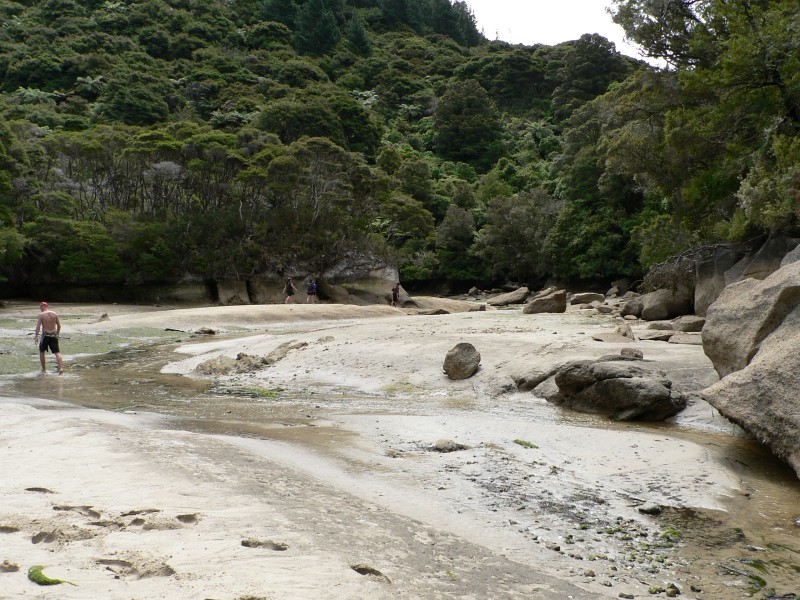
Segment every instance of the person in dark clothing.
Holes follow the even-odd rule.
[[[286,304],[294,303],[294,294],[296,293],[297,289],[291,277],[287,279],[283,292],[286,296],[285,303]]]

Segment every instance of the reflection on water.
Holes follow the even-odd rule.
[[[562,410],[544,403],[524,400],[490,404],[481,401],[477,393],[469,398],[447,398],[436,406],[438,411],[453,412],[484,410],[512,418],[521,405],[527,416],[541,422],[560,422],[583,427],[642,431],[682,438],[714,450],[741,479],[742,495],[729,499],[727,511],[667,510],[659,519],[659,525],[672,527],[682,538],[683,580],[696,581],[706,598],[726,598],[753,595],[764,598],[797,593],[800,576],[800,529],[794,521],[800,517],[800,485],[793,471],[752,440],[670,424],[618,423],[595,416]],[[294,394],[291,390],[217,386],[208,381],[160,373],[161,367],[173,358],[174,343],[163,342],[115,350],[104,355],[71,360],[67,375],[24,376],[6,381],[0,394],[47,398],[99,409],[150,411],[174,416],[172,427],[212,433],[288,441],[321,448],[347,441],[352,434],[330,425],[326,418],[341,412],[424,414],[426,403],[404,402],[395,398],[358,398],[308,393]]]

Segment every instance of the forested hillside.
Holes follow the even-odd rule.
[[[27,294],[53,284],[126,284],[175,281],[183,277],[226,280],[322,271],[347,257],[371,253],[399,265],[406,286],[443,280],[458,285],[516,280],[534,282],[548,276],[587,280],[639,274],[673,254],[696,245],[800,232],[800,12],[796,0],[615,0],[615,18],[647,53],[669,65],[661,70],[619,54],[607,39],[590,33],[559,46],[522,46],[484,39],[466,2],[446,0],[0,0],[0,277],[8,293]]]

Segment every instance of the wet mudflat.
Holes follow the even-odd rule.
[[[172,428],[277,442],[275,455],[351,492],[501,550],[510,559],[531,565],[540,560],[549,570],[605,595],[643,591],[666,595],[671,582],[679,587],[684,598],[789,597],[797,593],[800,576],[800,487],[794,473],[749,439],[677,424],[618,424],[592,416],[565,412],[520,393],[499,398],[475,393],[448,396],[436,402],[397,390],[383,395],[357,395],[313,384],[313,376],[290,386],[283,380],[273,382],[217,382],[161,372],[161,367],[174,359],[175,344],[188,342],[190,336],[153,334],[152,332],[117,333],[113,349],[71,358],[67,376],[23,374],[6,377],[0,391],[3,395],[41,397],[104,410],[155,412],[170,415]],[[635,510],[642,502],[639,491],[668,500],[679,491],[674,480],[660,480],[657,472],[625,471],[614,463],[615,448],[596,446],[592,452],[607,455],[608,468],[590,478],[591,484],[574,479],[570,453],[553,446],[548,450],[543,442],[547,427],[566,427],[591,444],[594,432],[630,433],[629,452],[653,455],[646,446],[678,440],[707,449],[726,472],[736,474],[740,488],[711,508],[668,506],[658,515],[642,515]],[[454,438],[474,440],[469,449],[448,454],[431,452],[432,434],[445,428]],[[703,479],[687,465],[685,483],[702,489]],[[415,493],[418,499],[412,502],[404,491]]]

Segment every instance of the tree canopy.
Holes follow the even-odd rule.
[[[174,281],[187,275],[209,279],[244,279],[291,269],[319,272],[345,258],[366,252],[396,263],[407,285],[446,281],[458,285],[545,278],[592,279],[640,275],[652,265],[693,245],[800,233],[800,13],[795,0],[613,0],[613,16],[646,56],[664,61],[660,68],[621,55],[610,41],[594,33],[556,46],[513,45],[483,37],[466,2],[447,0],[148,0],[95,2],[0,0],[0,241],[0,281],[15,294],[33,294],[40,284],[121,284]]]

